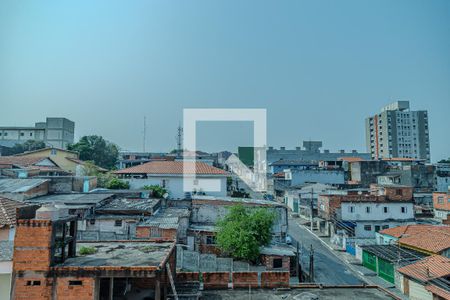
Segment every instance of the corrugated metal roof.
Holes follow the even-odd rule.
[[[33,188],[34,188],[48,181],[50,181],[46,179],[0,179],[0,193],[21,193],[26,192]]]

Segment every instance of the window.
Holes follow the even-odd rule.
[[[24,136],[24,132],[22,132],[21,131],[20,136]]]
[[[212,245],[216,243],[216,237],[214,236],[206,236],[206,244],[208,245]]]
[[[396,189],[396,194],[397,196],[401,196],[403,194],[402,191],[403,193],[402,189]]]
[[[51,155],[56,155],[56,149],[51,149]]]
[[[33,134],[34,133],[30,132],[29,136],[32,136]]]
[[[366,213],[370,213],[370,208],[368,205],[366,208]]]
[[[95,225],[95,219],[90,219],[89,223],[92,225]]]
[[[389,227],[389,225],[384,225],[383,224],[382,229],[388,229]]]
[[[117,227],[122,227],[122,220],[115,220],[115,222],[114,226]]]
[[[384,213],[388,213],[388,207],[384,206],[386,207],[383,207],[383,211]]]
[[[80,280],[69,280],[69,286],[80,286],[82,285],[82,281]]]
[[[375,225],[375,232],[379,232],[381,228],[381,226],[379,225]]]
[[[282,268],[283,264],[282,259],[280,258],[274,258],[273,261],[273,268]]]
[[[364,230],[367,231],[371,231],[372,229],[371,225],[364,225]]]
[[[27,281],[27,284],[25,285],[30,286],[39,286],[41,285],[41,281]]]
[[[193,183],[196,187],[199,183],[198,179],[194,179],[196,180],[193,180]]]
[[[401,209],[401,213],[406,213],[407,211],[407,207],[402,206]]]
[[[164,188],[166,188],[168,181],[169,180],[163,179],[161,182],[161,186]]]
[[[439,196],[438,198],[438,202],[439,204],[443,204],[444,202],[444,197],[443,196]]]
[[[354,212],[354,206],[349,206],[348,209],[349,212],[352,213]]]

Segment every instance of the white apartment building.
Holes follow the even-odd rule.
[[[389,228],[408,224],[414,222],[414,206],[413,202],[400,201],[396,202],[388,201],[372,201],[368,202],[364,201],[358,202],[342,202],[341,207],[341,220],[348,223],[353,223],[355,227],[354,228],[355,237],[360,238],[375,238],[375,235],[378,231]]]
[[[409,101],[398,101],[383,107],[380,113],[366,119],[366,141],[368,152],[370,152],[372,159],[387,158],[402,158],[423,159],[429,162],[430,158],[428,115],[427,111],[410,111]]]

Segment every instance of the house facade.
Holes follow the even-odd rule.
[[[152,161],[147,163],[137,166],[120,170],[115,172],[118,176],[130,184],[130,189],[141,189],[146,186],[157,185],[167,190],[169,199],[181,200],[190,197],[195,194],[205,194],[213,196],[226,196],[227,192],[226,185],[226,179],[229,173],[225,171],[201,162],[165,161]]]

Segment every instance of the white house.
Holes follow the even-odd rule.
[[[153,161],[114,172],[130,184],[130,189],[141,189],[145,186],[153,185],[157,185],[165,188],[168,192],[170,199],[184,199],[191,194],[204,194],[214,196],[226,196],[227,192],[226,183],[226,179],[229,173],[221,169],[214,167],[202,162],[182,161]],[[186,180],[185,184],[182,180]]]
[[[341,217],[342,221],[354,224],[354,229],[355,237],[360,238],[375,238],[375,235],[378,231],[389,228],[408,224],[414,222],[414,206],[413,202],[401,201],[366,201],[352,202],[342,202],[341,207]]]

